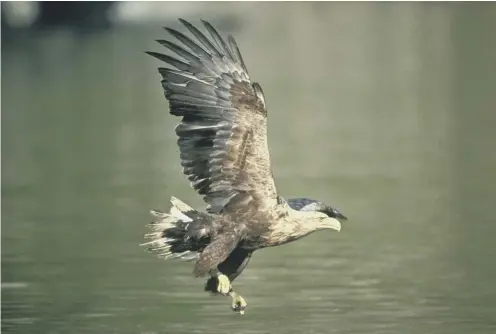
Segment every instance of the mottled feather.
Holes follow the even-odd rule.
[[[195,264],[194,271],[193,270],[194,275],[198,277],[203,276],[213,269],[220,263],[226,260],[231,252],[235,249],[242,236],[234,231],[230,233],[224,233],[217,236],[202,252],[198,260]]]

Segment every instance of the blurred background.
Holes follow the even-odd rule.
[[[2,333],[308,333],[496,333],[495,196],[496,172],[496,5],[492,3],[304,3],[78,2],[2,2],[1,98],[2,200]],[[179,119],[169,115],[156,68],[162,64],[142,52],[164,50],[153,39],[171,38],[161,27],[179,28],[178,16],[198,24],[200,17],[209,21],[223,33],[235,35],[252,78],[263,85],[269,108],[269,139],[275,177],[281,196],[317,198],[337,207],[350,218],[340,233],[316,233],[295,243],[258,252],[234,286],[249,302],[247,314],[241,318],[230,311],[230,300],[203,293],[203,281],[191,278],[192,263],[160,261],[140,247],[151,208],[167,209],[171,194],[200,209],[203,204],[181,173],[174,129]]]

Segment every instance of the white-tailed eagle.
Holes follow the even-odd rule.
[[[203,198],[207,205],[206,212],[197,211],[172,196],[170,213],[152,210],[154,221],[148,225],[151,231],[146,236],[148,249],[164,258],[196,259],[193,273],[197,277],[211,275],[204,288],[208,291],[221,293],[233,297],[232,308],[242,314],[247,306],[245,300],[233,290],[231,283],[244,269],[255,250],[266,247],[281,245],[322,229],[341,230],[340,220],[347,219],[338,210],[318,201],[304,198],[285,200],[278,195],[272,174],[267,139],[267,108],[264,95],[259,84],[250,81],[247,69],[235,40],[230,35],[226,42],[208,22],[202,21],[209,37],[186,21],[179,19],[195,39],[169,28],[164,28],[183,45],[164,40],[157,40],[160,44],[173,52],[175,56],[152,52],[146,52],[174,68],[160,67],[161,81],[172,115],[181,117],[181,121],[176,128],[182,168],[192,186]]]

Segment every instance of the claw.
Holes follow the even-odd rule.
[[[245,300],[242,296],[231,290],[231,292],[229,293],[233,300],[232,303],[232,307],[233,311],[237,312],[241,315],[243,315],[246,309],[247,305],[246,301]]]
[[[231,286],[229,278],[225,275],[221,274],[217,276],[218,281],[217,290],[220,293],[224,295],[227,295],[231,289]]]

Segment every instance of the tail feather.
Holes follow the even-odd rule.
[[[141,244],[141,246],[147,246],[149,252],[154,253],[163,259],[176,258],[184,260],[192,260],[197,258],[199,253],[205,248],[208,243],[208,235],[202,235],[200,239],[191,234],[191,231],[204,230],[208,230],[208,216],[195,210],[177,198],[173,197],[171,199],[172,206],[168,214],[159,210],[151,210],[150,212],[155,219],[147,226],[150,232],[145,235],[146,242]]]
[[[173,196],[171,196],[171,198],[170,203],[171,201],[172,206],[171,210],[175,209],[178,210],[179,214],[187,218],[190,218],[187,216],[182,214],[182,213],[187,212],[193,212],[197,210],[195,210],[180,200]]]

